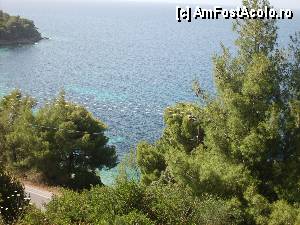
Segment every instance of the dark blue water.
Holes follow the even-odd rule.
[[[104,121],[109,127],[108,134],[112,144],[116,145],[120,157],[141,140],[155,141],[161,134],[163,127],[163,111],[166,107],[178,102],[195,100],[191,87],[193,79],[198,79],[204,88],[213,92],[212,67],[211,58],[213,54],[219,52],[220,41],[234,51],[233,45],[234,35],[231,31],[231,21],[196,21],[192,23],[177,23],[175,19],[175,5],[169,4],[123,3],[50,3],[42,2],[29,3],[25,1],[5,0],[0,0],[0,8],[12,14],[17,14],[32,19],[43,35],[52,39],[42,41],[35,45],[12,48],[0,48],[0,91],[2,95],[16,88],[20,88],[24,92],[33,96],[42,103],[55,97],[61,89],[65,90],[69,99],[85,106],[97,117]],[[280,24],[280,42],[286,46],[289,35],[300,29],[300,24],[298,18],[291,21],[285,21]]]

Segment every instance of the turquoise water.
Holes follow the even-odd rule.
[[[220,41],[234,53],[233,41],[235,37],[231,30],[231,21],[196,21],[192,23],[177,23],[175,19],[175,5],[169,4],[125,3],[74,3],[70,4],[53,2],[49,3],[45,0],[32,3],[27,0],[0,0],[0,7],[12,14],[17,14],[34,20],[41,33],[51,39],[42,41],[35,45],[0,49],[0,96],[16,88],[20,88],[24,92],[37,98],[40,104],[56,96],[61,89],[66,90],[69,99],[85,106],[96,116],[105,122],[109,127],[107,134],[110,138],[110,143],[116,145],[120,158],[141,140],[155,141],[161,134],[163,127],[163,111],[166,107],[182,101],[194,101],[195,97],[192,91],[192,80],[197,79],[206,90],[213,92],[212,67],[211,59],[212,55],[219,52]],[[280,43],[286,46],[289,35],[300,29],[299,19],[289,21],[280,22]]]

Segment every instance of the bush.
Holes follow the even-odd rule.
[[[34,207],[28,207],[23,217],[19,219],[19,221],[15,224],[18,225],[50,225],[50,224],[47,220],[44,213]]]
[[[145,212],[149,213],[149,218],[156,221],[159,224],[195,224],[204,225],[212,224],[217,225],[238,224],[243,220],[243,216],[241,204],[237,199],[225,200],[213,196],[207,195],[200,198],[193,195],[191,191],[183,187],[174,184],[164,185],[159,184],[157,185],[153,185],[147,188],[144,204],[146,208]]]
[[[115,221],[115,225],[152,225],[156,224],[147,217],[147,216],[142,213],[137,211],[133,211],[126,215],[121,216],[117,216],[116,220]]]
[[[83,222],[89,222],[88,217],[88,204],[85,192],[81,194],[73,191],[65,190],[61,197],[56,197],[48,204],[46,213],[46,217],[52,224],[59,225],[81,224]]]
[[[24,212],[24,208],[28,205],[29,201],[25,199],[25,195],[24,190],[22,185],[7,173],[0,170],[0,212],[2,216],[3,221],[7,224],[11,224],[14,221],[19,218],[20,215]]]
[[[131,212],[142,209],[142,204],[143,188],[132,182],[124,182],[118,184],[114,187],[109,187],[99,186],[93,187],[90,191],[86,191],[79,193],[72,191],[64,191],[61,197],[52,200],[47,207],[46,218],[53,223],[57,225],[78,224],[84,223],[97,224],[113,224],[118,217],[118,221],[127,221],[133,218]],[[147,219],[140,217],[141,220]]]
[[[46,213],[46,218],[52,223],[56,225],[83,224],[146,224],[166,224],[175,225],[188,224],[207,225],[212,224],[216,225],[237,224],[242,224],[244,217],[241,204],[237,199],[225,200],[210,196],[205,196],[201,198],[194,197],[188,189],[172,184],[164,185],[159,183],[146,187],[131,181],[118,182],[115,187],[108,187],[100,186],[94,187],[89,191],[85,191],[81,193],[70,191],[65,191],[62,196],[53,200],[49,203]]]
[[[293,206],[289,205],[286,201],[282,200],[275,202],[272,207],[272,212],[270,216],[269,225],[293,225],[295,224],[298,212],[297,211]]]
[[[4,225],[4,221],[1,216],[0,214],[0,225]]]
[[[264,225],[268,223],[270,212],[271,214],[271,206],[267,199],[263,196],[259,194],[255,186],[251,186],[247,188],[247,189],[244,193],[244,197],[247,202],[248,205],[246,209],[245,209],[248,214],[250,220],[254,222],[258,225]]]
[[[144,188],[133,182],[120,182],[113,187],[95,187],[85,193],[87,195],[89,208],[88,212],[88,221],[93,221],[93,223],[99,223],[103,220],[111,224],[115,221],[117,216],[121,216],[129,214],[134,211],[142,211],[143,206],[143,202]]]

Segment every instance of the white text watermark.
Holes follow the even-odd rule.
[[[206,9],[196,6],[193,10],[190,6],[182,7],[176,6],[176,19],[179,23],[183,20],[190,22],[193,20],[202,19],[218,19],[222,18],[227,19],[233,18],[231,19],[292,19],[294,15],[293,11],[290,9],[276,9],[268,7],[267,6],[261,9],[255,10],[257,9],[250,9],[244,6],[242,7],[238,7],[235,9],[225,9],[221,7],[217,6],[212,9]]]

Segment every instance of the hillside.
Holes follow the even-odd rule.
[[[25,44],[31,44],[41,40],[42,39],[41,35],[35,26],[33,21],[19,17],[20,16],[11,16],[1,10],[0,11],[0,46],[6,45]]]

